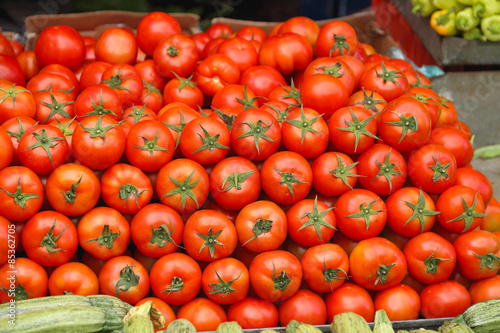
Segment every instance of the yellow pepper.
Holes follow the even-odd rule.
[[[456,17],[455,8],[453,7],[447,10],[445,9],[434,12],[431,16],[430,23],[432,28],[439,34],[443,36],[453,36],[457,34],[456,23]]]

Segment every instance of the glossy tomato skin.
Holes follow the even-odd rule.
[[[432,130],[431,135],[429,139],[429,143],[433,143],[441,145],[447,148],[454,156],[456,160],[457,167],[461,167],[465,166],[470,163],[473,157],[474,153],[474,149],[469,139],[466,134],[459,129],[447,126],[436,127],[436,128]]]
[[[79,83],[80,91],[84,90],[90,86],[95,85],[99,85],[104,71],[113,66],[110,63],[101,61],[96,61],[91,63],[87,66],[83,70],[80,77]]]
[[[327,313],[326,305],[322,298],[317,294],[309,290],[304,289],[300,290],[292,296],[281,303],[278,309],[279,313],[279,321],[282,326],[287,326],[290,321],[294,320],[311,325],[323,325],[326,323]]]
[[[483,199],[485,206],[488,206],[493,196],[493,189],[490,181],[484,174],[477,170],[469,168],[463,167],[457,169],[454,185],[462,185],[470,187],[477,190],[480,194]]]
[[[0,130],[0,144],[1,144],[3,148],[1,152],[0,153],[0,170],[5,168],[9,166],[11,163],[14,157],[14,148],[13,143],[11,139],[11,137],[3,127],[1,127]]]
[[[198,332],[206,331],[215,331],[220,324],[227,321],[227,316],[222,306],[206,298],[196,298],[182,305],[178,311],[177,316],[178,319],[188,319],[195,327]]]
[[[119,95],[113,88],[102,85],[91,85],[82,91],[75,102],[75,109],[74,111],[78,121],[80,121],[85,117],[98,115],[96,116],[107,115],[115,120],[119,120],[122,118],[123,108],[123,104]]]
[[[500,254],[500,240],[491,232],[483,230],[473,230],[473,231],[459,235],[455,241],[454,245],[457,255],[457,263],[461,274],[468,279],[475,280],[493,277],[497,274],[500,268],[499,258]]]
[[[424,107],[426,108],[429,113],[431,119],[431,123],[432,129],[436,127],[438,123],[442,108],[442,102],[438,94],[431,89],[423,87],[411,87],[408,91],[408,96],[414,100],[421,102]]]
[[[410,239],[404,248],[404,252],[408,266],[408,270],[412,277],[421,282],[427,284],[439,283],[449,278],[455,268],[457,260],[455,249],[452,244],[442,237],[433,232],[426,232]]]
[[[328,120],[337,110],[346,105],[347,100],[349,97],[349,92],[340,79],[326,74],[318,74],[305,78],[301,86],[301,96],[304,107],[311,108],[320,113],[325,120]]]
[[[500,294],[500,276],[496,274],[496,276],[489,278],[482,279],[474,281],[469,287],[469,291],[471,298],[472,304],[476,304],[476,303],[492,299],[498,299]]]
[[[13,118],[25,116],[25,117],[34,118],[36,111],[36,102],[31,92],[22,86],[8,83],[10,84],[0,84],[0,98],[2,101],[0,104],[0,124],[4,123],[8,120]],[[15,103],[13,102],[15,97]]]
[[[400,71],[399,68],[383,61],[381,63],[367,70],[361,79],[360,86],[365,88],[367,90],[375,90],[389,103],[393,100],[403,95],[410,87],[406,78]]]
[[[45,28],[40,34],[35,45],[35,52],[41,67],[42,68],[50,64],[60,64],[65,66],[72,70],[76,70],[80,65],[84,59],[85,55],[85,45],[83,39],[77,30],[69,26],[63,25],[56,25]]]
[[[250,280],[252,287],[259,297],[265,300],[273,302],[287,299],[299,290],[302,280],[302,268],[299,260],[291,253],[279,250],[275,250],[262,253],[256,256],[253,260],[249,268]]]
[[[400,284],[391,288],[383,290],[377,293],[374,299],[375,310],[384,309],[390,321],[411,320],[417,320],[420,312],[420,298],[418,293],[410,287],[404,284]]]
[[[313,49],[310,43],[302,36],[295,33],[283,33],[268,38],[262,42],[259,52],[259,64],[274,67],[281,73],[285,75],[292,73],[294,71],[305,69],[312,59],[313,55]]]
[[[103,61],[115,64],[126,64],[133,65],[136,61],[138,49],[137,48],[137,41],[133,33],[127,29],[117,27],[113,27],[105,30],[98,39],[95,45],[95,57],[97,61]]]
[[[16,258],[14,264],[7,263],[0,267],[0,285],[6,288],[12,288],[10,283],[14,284],[15,292],[11,293],[0,288],[0,303],[10,302],[32,298],[43,297],[47,295],[48,287],[48,277],[44,268],[36,262],[28,258],[19,257],[21,258]],[[15,271],[15,278],[12,282],[12,272]]]
[[[180,34],[182,31],[180,24],[174,17],[164,12],[154,11],[156,12],[151,12],[142,18],[137,27],[137,39],[138,45],[147,55],[152,56],[156,47],[161,40],[173,34]]]
[[[48,91],[40,93],[36,95],[37,111],[35,117],[41,124],[48,123],[55,120],[60,120],[66,118],[74,118],[74,101],[69,94],[65,93],[66,92],[55,90],[57,91]]]
[[[372,298],[367,290],[354,283],[347,282],[327,295],[325,302],[327,307],[327,322],[330,323],[333,321],[333,317],[337,314],[351,311],[363,317],[367,322],[373,322],[375,313],[374,304]]]
[[[21,242],[20,237],[16,230],[16,226],[12,223],[3,217],[0,217],[0,266],[6,263],[10,260],[12,261],[15,257],[16,251],[19,246]]]
[[[325,196],[338,196],[352,189],[356,185],[358,177],[356,165],[348,155],[340,152],[326,152],[317,157],[311,166],[313,174],[313,186],[316,191]]]
[[[484,213],[488,216],[483,219],[479,229],[486,230],[492,232],[500,232],[500,202],[493,196]]]
[[[190,38],[181,34],[174,34],[159,41],[153,53],[153,59],[156,63],[157,69],[161,76],[170,79],[175,77],[174,73],[181,77],[189,77],[196,67],[197,62],[199,58],[197,47],[194,41]]]
[[[465,287],[456,281],[451,280],[447,280],[442,282],[426,286],[420,294],[421,304],[421,312],[425,319],[435,318],[454,317],[462,313],[471,305],[471,298],[469,293]]]
[[[125,109],[135,104],[139,104],[144,86],[138,70],[134,67],[132,65],[120,63],[121,64],[116,64],[104,71],[101,80],[101,85],[109,86],[114,89],[121,99],[124,110]]]
[[[277,327],[278,323],[278,311],[276,307],[273,303],[256,298],[250,297],[246,297],[246,298],[236,303],[231,304],[227,312],[227,321],[237,321],[240,326],[244,329],[254,329],[270,327]]]
[[[95,273],[87,266],[78,262],[68,262],[56,268],[52,273],[48,281],[48,287],[51,296],[58,295],[63,295],[67,292],[71,292],[75,295],[83,295],[81,296],[95,295],[99,293],[99,282]]]
[[[238,37],[234,37],[226,40],[219,44],[216,50],[216,53],[225,55],[232,59],[237,65],[241,73],[242,73],[251,67],[258,65],[258,54],[255,48],[251,42],[245,39]]]
[[[239,84],[241,74],[239,68],[233,60],[224,54],[215,54],[206,58],[197,66],[195,74],[195,79],[199,87],[205,95],[213,96],[225,86],[232,84]]]
[[[364,108],[370,110],[375,113],[380,112],[387,106],[387,103],[382,96],[375,91],[365,90],[364,89],[356,92],[351,95],[347,101],[347,105],[354,106],[359,106]]]
[[[282,85],[286,85],[286,82],[283,76],[278,70],[273,67],[264,65],[257,65],[250,67],[241,73],[241,77],[238,83],[242,85],[248,84],[248,88],[250,88],[258,97],[268,98],[269,94],[276,88]],[[264,99],[259,99],[259,105],[265,103]]]
[[[355,52],[358,46],[358,42],[355,30],[347,23],[338,20],[334,20],[322,26],[318,34],[316,42],[316,53],[321,57],[334,57],[340,55],[354,55]]]

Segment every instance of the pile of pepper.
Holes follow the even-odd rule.
[[[462,36],[467,39],[477,39],[494,42],[500,41],[500,1],[496,0],[411,0],[413,5],[412,13],[417,13],[424,17],[430,16],[430,26],[439,34],[445,36]]]

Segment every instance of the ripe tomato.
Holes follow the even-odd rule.
[[[123,111],[122,118],[120,122],[125,129],[126,124],[131,127],[137,123],[142,121],[151,120],[157,120],[157,117],[153,110],[145,105],[133,105]]]
[[[125,109],[135,104],[139,104],[141,99],[143,88],[143,83],[139,71],[133,66],[126,64],[116,64],[105,70],[102,75],[100,84],[114,89],[121,99],[124,110]]]
[[[91,210],[82,217],[78,224],[78,237],[80,246],[95,258],[101,260],[107,260],[124,254],[129,244],[130,236],[130,227],[128,221],[117,211],[108,207],[98,207]]]
[[[138,49],[137,41],[133,33],[127,29],[116,27],[112,27],[106,29],[97,40],[95,46],[95,59],[98,61],[102,61],[114,64],[126,64],[133,65],[136,61]]]
[[[227,316],[222,306],[209,299],[203,298],[196,298],[182,305],[177,312],[177,319],[185,319],[191,322],[195,327],[198,332],[207,331],[215,331],[220,324],[227,321]]]
[[[367,290],[353,283],[347,282],[327,295],[326,299],[327,313],[327,322],[329,323],[333,322],[333,317],[337,314],[345,312],[353,312],[363,317],[367,322],[373,322],[375,313],[374,304],[372,298]]]
[[[415,100],[421,102],[428,112],[430,116],[432,129],[437,126],[441,111],[442,107],[442,103],[439,95],[431,89],[422,87],[413,87],[408,90],[408,96]]]
[[[470,163],[473,157],[474,153],[474,149],[467,135],[459,129],[447,126],[440,126],[432,130],[431,135],[429,139],[429,143],[439,144],[447,148],[454,156],[456,161],[457,167],[461,167],[465,166]]]
[[[316,191],[323,195],[331,197],[340,195],[352,189],[356,185],[358,176],[356,165],[348,155],[338,152],[326,152],[317,157],[312,164],[313,180],[313,186]]]
[[[40,179],[31,169],[20,166],[12,166],[2,169],[0,173],[0,215],[13,222],[26,221],[36,214],[40,209],[44,200],[44,192],[43,185]]]
[[[201,114],[191,108],[187,106],[180,106],[170,107],[167,105],[158,112],[158,120],[162,121],[164,125],[168,127],[176,143],[174,148],[177,149],[179,145],[180,141],[180,135],[183,129],[187,123],[196,118],[201,117]]]
[[[407,267],[406,259],[402,251],[393,243],[381,237],[373,237],[359,242],[352,251],[350,255],[350,273],[354,281],[361,286],[370,290],[381,290],[390,288],[400,283],[406,275]]]
[[[408,82],[405,76],[401,74],[399,68],[389,63],[382,62],[374,66],[366,71],[362,77],[360,82],[360,86],[367,90],[375,90],[389,103],[393,100],[403,95],[410,87]]]
[[[84,117],[91,116],[96,116],[107,115],[118,121],[122,118],[123,108],[121,99],[117,92],[113,89],[107,86],[99,85],[92,85],[82,91],[76,100],[74,112],[80,122]]]
[[[3,127],[0,127],[0,144],[3,148],[1,152],[0,153],[0,170],[5,168],[9,166],[13,160],[14,156],[14,148],[13,143],[9,134]]]
[[[34,119],[29,117],[22,116],[20,117],[12,118],[8,120],[1,125],[2,129],[6,131],[10,138],[12,145],[13,149],[13,153],[12,161],[8,163],[12,166],[21,165],[18,155],[18,147],[19,141],[25,131],[38,124]],[[3,153],[5,157],[5,164],[8,159],[9,151],[9,147],[7,143],[4,143],[5,149]]]
[[[229,57],[223,54],[214,54],[203,60],[196,68],[195,79],[199,87],[205,95],[213,96],[225,86],[233,84],[238,84],[240,79],[240,70],[236,63]]]
[[[493,196],[491,200],[486,208],[485,213],[487,216],[485,217],[480,225],[480,229],[485,230],[492,232],[500,232],[500,202]]]
[[[176,251],[182,241],[184,227],[184,223],[180,215],[174,209],[158,203],[154,203],[143,207],[140,211],[135,214],[130,223],[131,233],[132,240],[139,251],[143,254],[149,257],[158,258]]]
[[[252,287],[259,297],[265,300],[273,302],[284,300],[291,297],[299,290],[302,280],[302,267],[299,260],[292,254],[285,251],[276,250],[261,253],[254,258],[249,268],[250,280]]]
[[[493,277],[487,278],[474,281],[469,287],[469,291],[471,298],[472,304],[476,304],[476,303],[488,300],[500,298],[500,275],[496,275]]]
[[[36,55],[34,51],[23,51],[17,55],[16,58],[17,61],[24,74],[25,81],[28,81],[39,73],[40,69]],[[12,82],[18,82],[23,84],[25,83],[17,79]]]
[[[357,49],[358,43],[356,33],[350,24],[337,20],[333,20],[322,26],[318,33],[316,44],[316,52],[319,57],[334,57],[340,55],[353,55]]]
[[[246,298],[236,303],[231,304],[227,312],[227,321],[237,321],[240,326],[244,329],[254,329],[278,326],[278,311],[276,307],[273,303],[256,298],[250,297],[246,297]]]
[[[390,195],[386,200],[388,224],[393,231],[404,237],[413,237],[419,234],[429,231],[433,226],[439,212],[435,211],[435,204],[431,197],[420,189],[413,187],[403,187]]]
[[[192,75],[187,78],[181,77],[176,74],[175,73],[176,77],[170,80],[165,86],[163,91],[163,95],[164,103],[167,104],[175,102],[181,102],[194,109],[196,109],[203,106],[204,96],[202,90],[198,87],[197,82],[191,81]]]
[[[34,118],[36,111],[36,103],[31,92],[22,86],[21,85],[0,83],[0,125],[12,118],[24,116],[31,118]]]
[[[0,76],[0,80],[4,81],[6,80],[10,83],[14,84],[20,87],[24,87],[26,83],[25,78],[25,74],[24,76],[23,70],[17,60],[13,57],[5,55],[0,55],[0,68],[1,72]]]
[[[440,96],[441,106],[442,104],[441,112],[439,116],[437,125],[442,126],[442,125],[447,126],[453,126],[457,121],[457,112],[455,107],[453,103],[449,100],[442,96]]]
[[[258,65],[258,54],[253,44],[249,41],[245,39],[237,37],[229,38],[224,41],[217,46],[216,53],[226,55],[235,62],[239,69],[241,74],[249,68]]]
[[[306,250],[300,259],[303,271],[303,276],[309,287],[316,292],[320,293],[325,292],[330,292],[338,288],[343,285],[348,276],[349,268],[349,261],[348,256],[344,250],[339,245],[327,243],[311,247]]]
[[[363,189],[355,189],[346,192],[340,196],[335,205],[335,213],[338,229],[346,236],[354,240],[362,240],[374,237],[380,233],[386,224],[387,218],[387,211],[385,203],[378,195],[371,191]]]
[[[483,199],[485,206],[488,206],[493,196],[493,189],[491,183],[487,177],[482,173],[480,171],[464,167],[462,167],[457,169],[454,185],[462,185],[470,187],[478,191]]]
[[[4,303],[34,298],[43,297],[47,295],[48,285],[48,277],[46,271],[42,266],[31,259],[21,257],[15,259],[14,263],[7,263],[0,267],[0,303]]]
[[[462,275],[468,279],[475,280],[493,277],[497,274],[500,268],[500,240],[491,232],[484,230],[475,230],[459,235],[455,241],[454,245],[457,256],[458,267]]]
[[[162,326],[159,321],[156,320],[156,318],[151,318],[154,325],[160,326],[154,330],[157,331],[165,330],[170,323],[176,319],[176,315],[172,308],[168,304],[162,300],[158,298],[154,297],[147,297],[137,302],[135,306],[139,306],[147,302],[152,301],[152,307],[162,314],[164,318],[164,322]]]
[[[119,256],[108,260],[102,268],[98,276],[99,280],[100,291],[102,294],[114,296],[119,298],[123,301],[128,303],[134,305],[148,294],[150,287],[150,280],[147,272],[143,266],[139,262],[128,256]]]
[[[326,305],[323,299],[317,294],[311,291],[304,289],[302,289],[289,298],[284,301],[280,304],[278,309],[279,313],[279,321],[282,326],[287,326],[292,319],[310,325],[323,325],[326,323],[327,313]]]
[[[66,293],[72,293],[72,294],[85,296],[92,295],[97,295],[99,292],[99,282],[95,273],[87,266],[78,262],[69,262],[57,267],[50,276],[48,283],[49,292],[51,296],[58,295],[63,295]]]
[[[410,239],[404,248],[404,253],[407,260],[408,270],[412,277],[421,282],[427,284],[437,283],[448,279],[455,268],[457,259],[455,250],[452,244],[442,237],[433,232],[426,232]]]
[[[21,238],[16,229],[16,225],[15,225],[3,217],[0,216],[0,266],[8,262],[12,263],[15,257],[17,249],[21,243]]]
[[[87,66],[83,70],[80,77],[79,86],[81,91],[82,91],[91,86],[97,85],[101,82],[102,74],[109,68],[113,65],[107,62],[96,61],[91,63]]]
[[[42,124],[46,123],[50,123],[51,121],[66,118],[74,118],[74,101],[72,100],[70,95],[62,91],[56,91],[45,91],[36,95],[36,103],[37,109],[35,119]]]
[[[211,196],[222,207],[231,210],[238,210],[253,202],[259,197],[261,190],[261,180],[260,173],[256,166],[250,161],[241,157],[236,156],[226,158],[216,164],[211,171],[209,183]]]
[[[420,295],[421,305],[421,312],[425,319],[437,318],[454,317],[459,315],[465,311],[471,304],[471,296],[465,287],[456,281],[451,280],[447,280],[442,282],[428,285],[423,289]]]
[[[44,73],[42,71],[34,77],[27,83],[26,88],[31,91],[33,95],[37,94],[44,91],[53,90],[62,91],[68,93],[71,97],[72,101],[76,99],[78,95],[78,86],[75,86],[75,82],[61,73],[54,72]]]
[[[190,38],[182,34],[174,34],[159,41],[153,53],[153,59],[156,63],[156,67],[161,76],[170,79],[175,77],[174,73],[181,77],[189,77],[196,67],[197,62],[199,58],[197,47],[194,41]]]
[[[191,39],[195,42],[196,45],[201,59],[204,59],[203,54],[203,52],[206,46],[212,39],[212,37],[205,32],[200,32],[191,35]]]
[[[80,65],[84,59],[85,55],[85,45],[82,37],[76,29],[66,25],[54,25],[46,28],[41,32],[36,41],[35,48],[35,53],[41,68],[42,68],[50,64],[60,64],[65,66],[71,70],[76,70]]]
[[[248,88],[252,90],[257,96],[264,98],[268,98],[271,92],[278,87],[287,85],[283,75],[279,71],[274,68],[270,66],[261,65],[257,65],[249,68],[242,72],[239,84],[244,85],[248,84]],[[261,107],[264,102],[263,99],[259,99],[259,104]]]
[[[302,36],[310,43],[313,48],[315,47],[317,37],[320,29],[317,23],[313,20],[307,17],[301,16],[295,16],[283,22],[280,26],[277,33],[279,34],[290,33],[294,33],[298,34]]]
[[[134,66],[138,71],[146,87],[146,83],[151,86],[152,89],[155,88],[159,90],[163,90],[167,82],[167,80],[161,76],[156,68],[156,65],[152,59],[148,59],[140,62],[137,62]]]
[[[377,311],[381,309],[384,309],[390,321],[414,320],[418,319],[420,311],[420,298],[418,293],[410,287],[404,284],[400,284],[393,287],[381,291],[376,294],[374,301],[375,310]]]
[[[214,210],[204,209],[195,212],[189,217],[185,225],[183,239],[183,244],[188,254],[196,260],[205,261],[212,261],[229,256],[235,249],[237,241],[237,235],[235,225],[223,214]]]
[[[446,229],[458,233],[464,233],[473,230],[480,225],[485,216],[485,206],[482,198],[479,192],[467,186],[459,185],[454,185],[442,193],[439,197],[436,203],[436,209],[442,213],[438,217],[438,222]]]
[[[270,37],[263,41],[259,50],[259,64],[274,67],[281,73],[285,75],[292,73],[294,71],[298,71],[306,68],[311,61],[313,56],[313,49],[310,43],[302,36],[298,34],[289,32],[290,33],[279,34]]]
[[[347,90],[349,95],[352,94],[356,84],[356,79],[354,73],[347,63],[339,59],[332,58],[328,57],[319,57],[312,61],[307,67],[304,72],[304,79],[312,76],[318,74],[327,74],[334,77],[338,78],[343,83]]]
[[[352,106],[358,106],[363,107],[368,110],[372,110],[375,114],[381,112],[386,107],[387,103],[381,95],[374,91],[368,91],[364,89],[356,92],[349,97],[346,104]]]
[[[297,153],[289,151],[282,151],[274,154],[267,158],[261,168],[262,189],[275,203],[286,205],[291,205],[305,198],[311,189],[313,176],[311,167],[305,158]]]
[[[137,42],[140,49],[144,51],[147,55],[152,56],[156,47],[161,40],[172,35],[181,33],[182,31],[180,24],[174,17],[164,12],[155,11],[149,13],[142,18],[137,28]]]
[[[30,258],[40,264],[47,267],[59,266],[67,262],[76,252],[78,245],[78,240],[77,229],[71,220],[67,217],[55,211],[44,211],[38,213],[29,219],[23,230],[23,247]]]
[[[320,113],[325,120],[327,120],[339,109],[345,106],[348,98],[349,98],[349,92],[341,80],[333,76],[325,74],[318,74],[305,78],[300,88],[301,93],[301,97],[304,107],[311,108]]]
[[[295,87],[293,80],[292,79],[291,85],[281,86],[276,88],[269,94],[268,99],[270,102],[274,101],[278,101],[283,102],[291,106],[300,107],[302,103],[301,100],[301,94],[299,89]]]

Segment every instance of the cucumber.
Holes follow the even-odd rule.
[[[219,324],[219,326],[217,328],[216,333],[243,333],[243,330],[239,324],[235,321],[229,321],[231,322],[226,322]]]
[[[394,333],[394,330],[390,321],[385,311],[386,310],[381,309],[375,312],[374,325],[373,332],[376,333]]]
[[[450,322],[442,325],[439,329],[439,333],[474,333],[474,331],[465,324],[461,323],[454,322]]]
[[[185,319],[176,319],[170,323],[165,331],[161,331],[164,333],[197,333],[196,329],[193,324],[189,321]]]
[[[64,295],[60,296],[55,296],[35,298],[17,301],[13,306],[11,303],[5,303],[0,305],[0,320],[9,317],[10,313],[9,305],[12,309],[15,305],[15,312],[16,316],[24,313],[48,308],[62,306],[78,305],[87,306],[92,306],[91,302],[88,298],[84,296],[74,295]]]
[[[465,310],[463,314],[453,319],[453,322],[464,323],[476,333],[492,333],[499,332],[500,324],[500,299],[494,299],[476,303]]]
[[[340,313],[334,316],[333,321],[330,327],[332,333],[370,333],[372,332],[368,324],[365,319],[361,316],[353,312],[343,312],[345,313]]]

